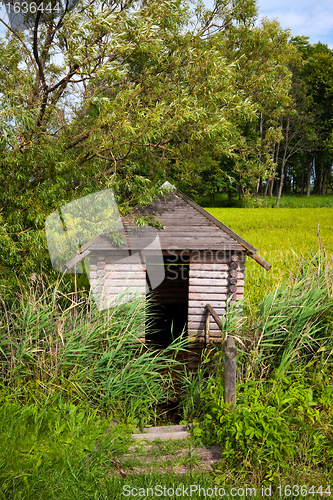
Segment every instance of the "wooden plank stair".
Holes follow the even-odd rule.
[[[190,426],[180,425],[172,425],[170,426],[164,426],[144,428],[142,432],[138,429],[136,433],[131,436],[136,441],[129,449],[130,453],[119,458],[119,465],[126,475],[147,474],[163,474],[167,473],[184,474],[195,471],[206,472],[212,471],[213,467],[221,458],[220,452],[222,447],[214,446],[207,448],[195,446],[193,438],[190,431]]]

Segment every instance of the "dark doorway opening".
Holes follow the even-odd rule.
[[[163,257],[164,265],[165,277],[162,283],[149,294],[149,303],[147,308],[149,317],[147,322],[146,331],[146,342],[162,347],[170,345],[174,339],[178,338],[183,334],[187,335],[188,301],[189,275],[189,258],[184,255],[168,255]]]

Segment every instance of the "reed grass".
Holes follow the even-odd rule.
[[[275,289],[268,292],[258,307],[248,304],[247,313],[245,320],[249,355],[246,359],[245,378],[249,378],[250,374],[259,378],[268,377],[274,368],[276,376],[282,377],[288,372],[295,371],[301,366],[309,366],[316,363],[316,369],[320,370],[328,363],[332,369],[333,339],[332,335],[333,323],[333,271],[332,260],[328,258],[323,250],[319,249],[316,254],[307,259],[300,258],[289,276],[289,280],[281,283]]]
[[[0,356],[1,389],[4,394],[10,393],[15,400],[25,404],[36,402],[47,404],[62,402],[88,405],[107,413],[111,412],[127,416],[149,415],[157,405],[176,398],[174,385],[169,369],[177,366],[176,356],[178,351],[184,349],[184,341],[178,340],[162,351],[146,346],[140,341],[145,323],[150,321],[145,301],[139,297],[132,301],[120,304],[103,312],[98,311],[88,293],[79,300],[75,294],[65,295],[59,291],[59,287],[46,287],[43,278],[39,276],[9,307],[1,297]]]

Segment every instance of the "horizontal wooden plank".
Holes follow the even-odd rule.
[[[199,219],[195,217],[176,217],[170,214],[171,215],[167,214],[159,215],[158,212],[155,216],[161,223],[166,225],[170,224],[179,226],[184,226],[186,227],[191,226],[200,228],[201,227],[214,227],[211,222],[205,219]]]
[[[217,250],[211,249],[203,251],[198,250],[193,252],[190,256],[191,261],[200,263],[201,262],[217,262],[226,263],[230,264],[234,251],[232,250],[224,249]],[[239,265],[244,265],[245,261],[245,254],[244,257],[240,258],[238,262]]]
[[[210,234],[222,234],[222,235],[226,234],[220,229],[213,225],[203,225],[199,223],[198,223],[202,229],[201,228],[201,233]],[[172,233],[179,233],[180,231],[180,227],[182,226],[178,226],[168,225],[167,229],[161,230],[160,229],[158,234],[160,234],[164,231],[166,231]],[[195,232],[193,228],[193,226],[189,228],[186,224],[186,220],[183,220],[184,228],[181,230],[185,233],[194,234]]]
[[[125,263],[127,262],[119,263],[119,261],[116,263],[106,263],[104,268],[106,271],[117,272],[123,272],[127,271],[138,272],[145,272],[146,270],[146,266],[145,264],[137,263]]]
[[[228,262],[224,262],[223,263],[222,258],[218,261],[217,260],[213,261],[212,259],[203,260],[200,262],[196,260],[195,261],[191,260],[190,263],[190,272],[195,270],[197,271],[201,271],[205,270],[210,271],[230,271],[229,267]],[[244,264],[240,264],[237,271],[240,272],[244,272],[245,270],[245,266]]]
[[[206,315],[206,311],[205,307],[201,307],[195,308],[190,306],[188,310],[188,316],[196,315],[200,315],[201,316]],[[219,307],[215,308],[216,307],[212,308],[215,310],[218,315],[224,315],[226,311],[225,307]]]
[[[194,331],[189,331],[188,334],[188,340],[190,344],[195,343],[201,344],[206,342],[205,337],[205,333],[203,332],[198,332]],[[218,335],[212,335],[210,338],[210,342],[213,343],[217,343],[217,344],[221,342],[223,338],[222,336],[217,334]]]
[[[188,324],[188,329],[193,332],[193,331],[200,332],[205,332],[206,324],[205,322],[199,322],[189,321]],[[214,331],[219,332],[221,331],[217,325],[218,324],[210,322],[210,331]]]
[[[201,230],[195,231],[196,235],[190,236],[186,236],[182,234],[169,235],[166,231],[159,234],[160,241],[164,244],[164,248],[166,243],[171,243],[169,244],[176,243],[178,247],[180,241],[190,243],[193,249],[200,249],[201,245],[204,244],[203,249],[214,249],[213,245],[219,242],[221,250],[228,250],[229,248],[240,247],[239,243],[233,240],[228,238],[222,234],[218,235],[215,234],[208,237],[206,236],[201,236],[200,231]],[[225,248],[222,247],[223,243],[225,244]]]
[[[196,272],[201,271],[201,272],[208,271],[220,272],[224,271],[228,272],[228,265],[227,263],[217,262],[216,263],[210,262],[199,262],[201,263],[191,261],[190,264],[190,276],[192,276],[192,272]]]
[[[206,319],[206,314],[198,314],[189,316],[188,319],[189,323],[194,323],[192,322],[199,323],[205,323]],[[216,324],[216,323],[213,317],[210,314],[210,324]],[[220,318],[224,316],[224,314],[218,314],[216,315]]]
[[[109,287],[119,288],[120,287],[142,286],[146,286],[146,280],[144,279],[108,279],[106,278],[104,282],[104,286]]]
[[[196,285],[191,285],[190,283],[189,288],[189,293],[203,293],[208,294],[213,293],[211,294],[217,293],[215,294],[227,293],[228,289],[227,285],[220,286]]]
[[[193,323],[199,323],[204,322],[206,317],[205,314],[201,314],[195,315],[196,314],[192,314],[188,316],[188,322],[192,324]],[[210,324],[216,324],[213,318],[211,316],[210,319]],[[220,318],[224,315],[222,314],[218,314],[217,312],[217,316]]]
[[[135,287],[131,287],[130,289],[127,287],[121,287],[117,288],[113,287],[102,287],[104,288],[96,287],[92,287],[91,289],[93,293],[97,293],[112,297],[112,296],[116,296],[123,293],[130,294],[145,294],[146,296],[146,287],[141,287],[137,286]]]
[[[189,303],[189,308],[205,308],[207,301],[205,300],[198,301],[194,300],[190,302]],[[225,308],[226,302],[224,301],[210,300],[212,301],[208,303],[215,309],[216,308]]]
[[[222,278],[227,279],[228,277],[228,273],[227,271],[213,270],[204,270],[200,269],[200,270],[195,269],[191,269],[190,274],[190,279],[197,279],[201,278],[208,279],[212,278],[214,279],[218,279]]]
[[[128,279],[141,279],[145,280],[146,278],[146,273],[141,271],[136,271],[138,272],[132,271],[121,271],[123,272],[117,271],[107,271],[104,276],[104,279],[110,279],[108,280],[115,279],[119,279],[123,280]]]
[[[203,300],[208,302],[205,303],[210,303],[209,301],[220,300],[218,301],[225,300],[226,300],[227,296],[226,293],[196,293],[192,292],[190,293],[189,294],[189,300],[196,300],[194,301]]]
[[[207,278],[209,279],[202,278],[198,278],[190,277],[189,282],[189,287],[192,289],[197,286],[202,287],[202,286],[207,287],[226,287],[228,284],[228,280],[223,278]]]

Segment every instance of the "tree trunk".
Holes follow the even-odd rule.
[[[288,116],[286,128],[285,144],[283,154],[281,169],[280,183],[279,190],[276,203],[276,208],[280,207],[279,206],[283,186],[284,182],[284,173],[287,156],[286,158],[288,142],[289,127],[290,125],[290,119]]]
[[[280,145],[280,141],[277,145],[277,147],[275,159],[276,166],[272,178],[270,179],[269,192],[269,198],[272,199],[273,197],[274,180],[275,180],[276,173],[278,169],[278,164]]]
[[[305,169],[303,165],[302,170],[301,185],[301,195],[304,195],[304,173]]]
[[[321,194],[323,195],[328,192],[328,180],[330,175],[331,167],[331,162],[325,162],[323,166],[323,174],[322,185]]]
[[[310,153],[309,156],[307,166],[307,197],[311,196],[310,195],[311,176],[312,170],[312,156]]]
[[[279,188],[278,195],[277,194],[276,208],[280,207],[279,206],[281,196],[284,183],[284,177],[285,159],[285,154],[281,165],[281,172]]]

